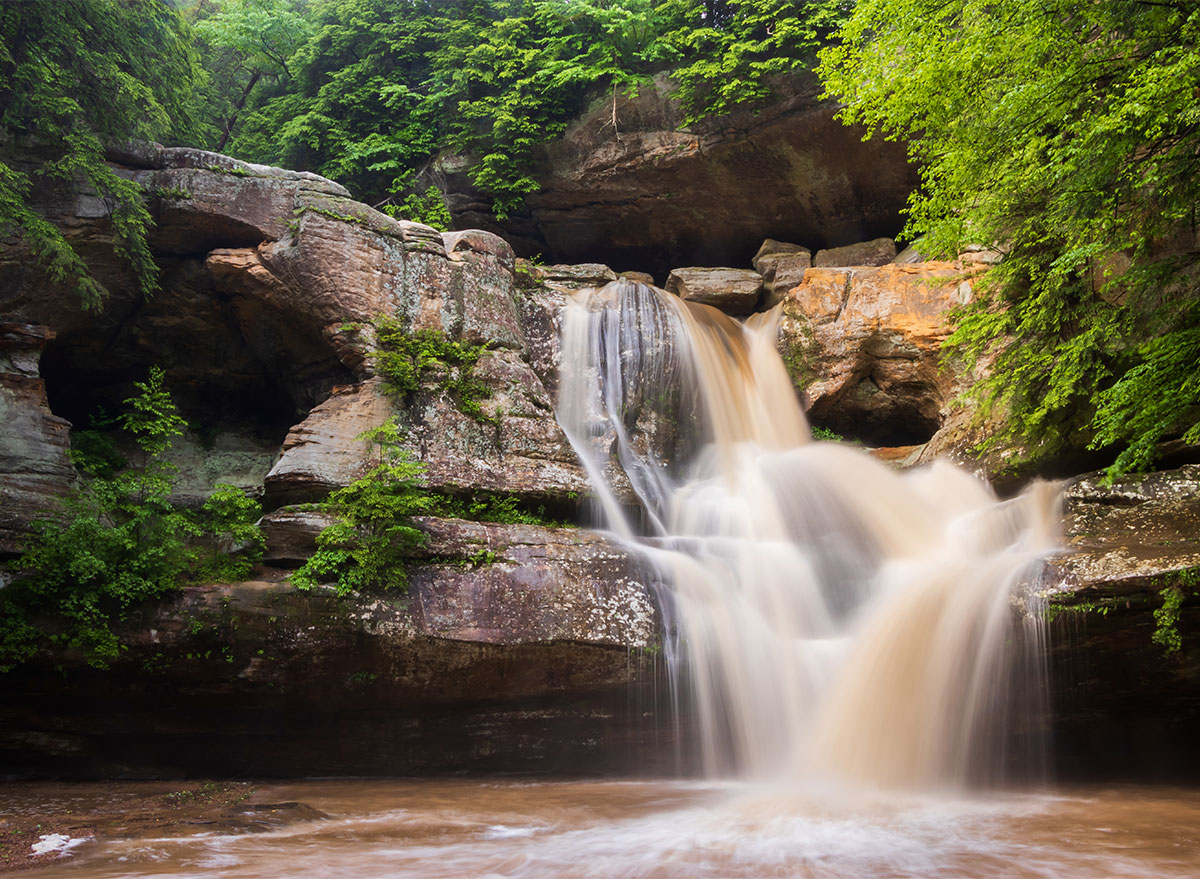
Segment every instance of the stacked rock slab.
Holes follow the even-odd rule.
[[[890,238],[878,238],[873,240],[818,251],[813,259],[812,266],[825,268],[830,267],[848,267],[881,266],[888,265],[897,259],[897,250],[894,240]]]
[[[810,251],[806,247],[766,238],[753,260],[753,266],[762,276],[764,289],[763,308],[769,308],[781,301],[788,291],[802,282],[806,271],[812,264]]]
[[[758,272],[744,269],[713,267],[687,267],[671,270],[665,289],[687,301],[712,306],[732,316],[744,316],[753,312],[759,304],[764,280]]]
[[[1048,601],[1050,690],[1054,699],[1056,769],[1063,777],[1112,777],[1179,783],[1200,778],[1200,767],[1194,758],[1197,725],[1200,719],[1200,517],[1200,464],[1166,471],[1128,475],[1111,482],[1098,472],[1072,480],[1064,489],[1063,554],[1051,559],[1042,575]],[[1172,613],[1164,609],[1168,601],[1179,601]],[[1173,649],[1171,632],[1179,638]]]

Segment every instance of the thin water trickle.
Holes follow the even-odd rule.
[[[1004,748],[1021,706],[1012,697],[1014,671],[1039,672],[1021,649],[1038,646],[1040,619],[1016,589],[1055,546],[1059,496],[1042,482],[1016,498],[1001,502],[984,482],[945,462],[901,475],[850,445],[813,441],[776,345],[778,310],[739,323],[707,306],[689,303],[644,284],[620,281],[578,295],[565,314],[559,420],[592,478],[608,528],[647,558],[668,585],[661,598],[668,621],[666,652],[679,686],[685,687],[700,725],[707,772],[764,778],[821,776],[879,786],[959,786],[973,779],[996,780],[1010,766]],[[611,473],[622,470],[649,527],[639,530]],[[1037,765],[1036,755],[1024,754],[1026,767]]]

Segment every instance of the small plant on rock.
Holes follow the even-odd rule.
[[[333,583],[339,595],[362,590],[407,588],[406,562],[413,550],[425,542],[425,534],[413,525],[411,516],[433,512],[435,499],[422,489],[418,481],[424,466],[410,459],[400,446],[401,436],[394,417],[357,437],[375,446],[375,466],[363,477],[330,495],[323,507],[338,517],[339,521],[323,530],[317,538],[318,549],[292,577],[292,582],[301,589],[311,589],[321,583]]]

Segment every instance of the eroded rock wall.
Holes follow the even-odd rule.
[[[640,88],[636,95],[601,98],[559,139],[545,146],[533,172],[541,188],[527,199],[528,211],[499,221],[491,211],[490,200],[474,188],[467,173],[471,160],[449,155],[429,173],[446,193],[457,226],[495,230],[516,243],[523,256],[539,253],[556,262],[602,261],[617,269],[649,271],[662,285],[669,270],[680,266],[747,266],[764,237],[779,237],[817,248],[849,244],[900,231],[900,212],[920,180],[902,145],[878,140],[863,143],[861,130],[843,125],[834,118],[838,105],[819,99],[821,89],[814,77],[780,84],[784,95],[767,105],[685,127],[685,114],[673,99],[671,82],[665,75]]]

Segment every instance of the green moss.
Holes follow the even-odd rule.
[[[1158,597],[1160,605],[1152,610],[1155,626],[1150,641],[1163,647],[1165,656],[1177,655],[1182,649],[1184,640],[1177,626],[1187,598],[1200,596],[1200,566],[1170,573],[1156,579],[1157,589],[1153,583],[1149,592],[1138,594],[1113,596],[1064,604],[1050,602],[1042,612],[1043,618],[1050,623],[1065,614],[1106,616],[1114,609],[1124,610],[1137,608],[1141,612],[1147,611]],[[1068,601],[1072,596],[1064,596]]]
[[[469,520],[507,524],[526,524],[544,527],[575,527],[573,523],[557,519],[548,514],[544,505],[532,506],[515,495],[503,493],[479,493],[467,498],[440,495],[434,508],[436,515]]]
[[[316,213],[338,221],[356,224],[363,225],[364,221],[360,218],[348,214],[344,214],[330,209],[317,207],[310,205],[302,209]]]
[[[818,366],[813,355],[816,344],[811,327],[806,319],[802,318],[793,321],[799,340],[786,345],[781,354],[782,360],[794,386],[803,389],[814,383],[819,375]]]
[[[177,187],[157,187],[152,190],[153,196],[160,199],[189,200],[193,197],[188,190]]]
[[[459,410],[481,422],[495,424],[497,419],[483,411],[481,403],[491,395],[491,389],[474,375],[475,367],[488,344],[466,345],[452,340],[444,334],[431,330],[421,330],[411,334],[392,318],[380,318],[375,322],[377,347],[371,356],[376,372],[384,379],[384,390],[406,402],[428,382],[436,378],[437,386],[449,393]]]
[[[249,171],[243,168],[237,166],[229,167],[225,167],[214,164],[210,164],[205,167],[211,172],[225,174],[237,177],[246,177],[251,176]]]

